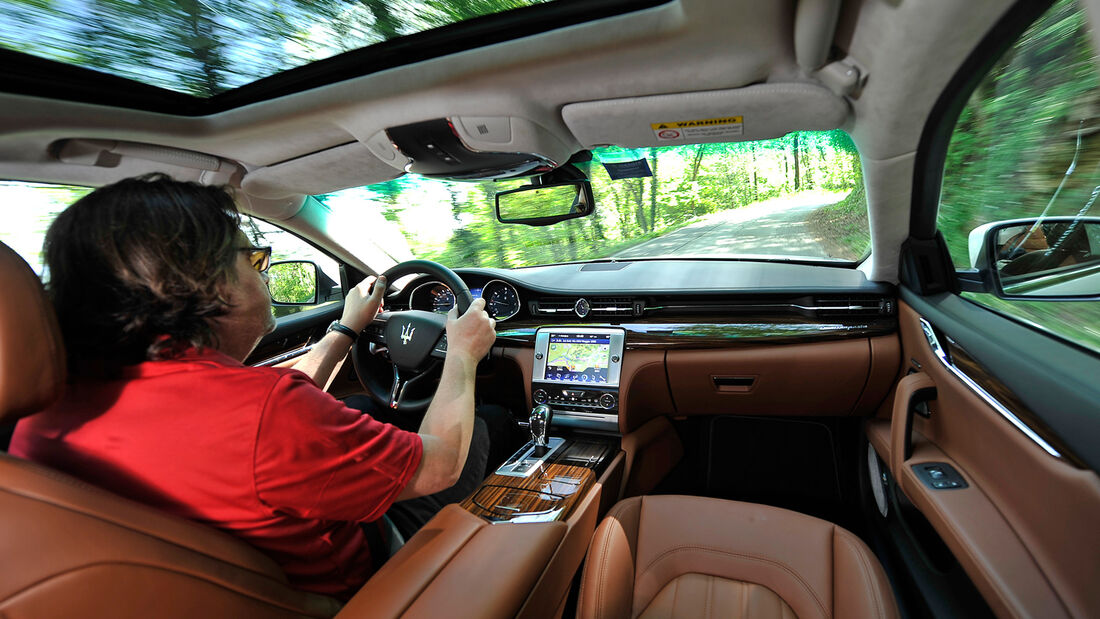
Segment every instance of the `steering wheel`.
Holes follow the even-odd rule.
[[[427,408],[433,397],[405,398],[406,389],[427,375],[446,355],[446,315],[427,311],[410,309],[405,311],[387,311],[378,315],[353,346],[352,357],[356,374],[371,398],[385,407],[402,412],[417,412]],[[468,287],[452,270],[436,262],[425,260],[411,260],[395,265],[382,274],[390,286],[401,277],[413,274],[424,274],[433,276],[449,287],[453,292],[457,309],[460,315],[466,312],[473,300]],[[368,369],[370,365],[367,361],[371,355],[379,355],[393,366],[393,381],[388,391]]]

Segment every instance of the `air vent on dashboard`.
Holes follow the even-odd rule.
[[[629,316],[640,315],[644,307],[644,302],[640,301],[635,301],[629,298],[595,298],[591,300],[591,314],[599,316]]]
[[[577,299],[565,299],[567,298],[553,299],[544,298],[531,301],[529,310],[534,316],[553,316],[570,314],[574,312],[574,306]]]
[[[867,296],[813,298],[814,307],[805,309],[814,309],[819,316],[872,316],[893,315],[895,311],[895,303],[893,299]]]
[[[560,297],[558,298],[541,298],[531,301],[529,307],[531,314],[535,316],[570,316],[583,318],[587,317],[596,318],[641,316],[645,309],[644,300],[625,297],[595,297],[590,299],[583,297]]]

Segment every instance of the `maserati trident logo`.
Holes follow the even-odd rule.
[[[403,326],[400,338],[402,341],[403,345],[407,345],[412,338],[415,331],[415,327],[412,327],[411,323],[408,323]]]

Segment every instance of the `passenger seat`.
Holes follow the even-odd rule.
[[[686,496],[646,496],[627,499],[615,505],[597,529],[589,545],[578,606],[579,619],[676,618],[717,617],[738,618],[897,618],[899,614],[888,580],[870,549],[851,532],[826,521],[779,508],[724,500]]]

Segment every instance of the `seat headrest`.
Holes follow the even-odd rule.
[[[65,352],[53,307],[46,297],[41,282],[27,263],[6,245],[0,243],[0,320],[0,421],[11,421],[46,408],[62,394],[66,378],[66,363]]]

